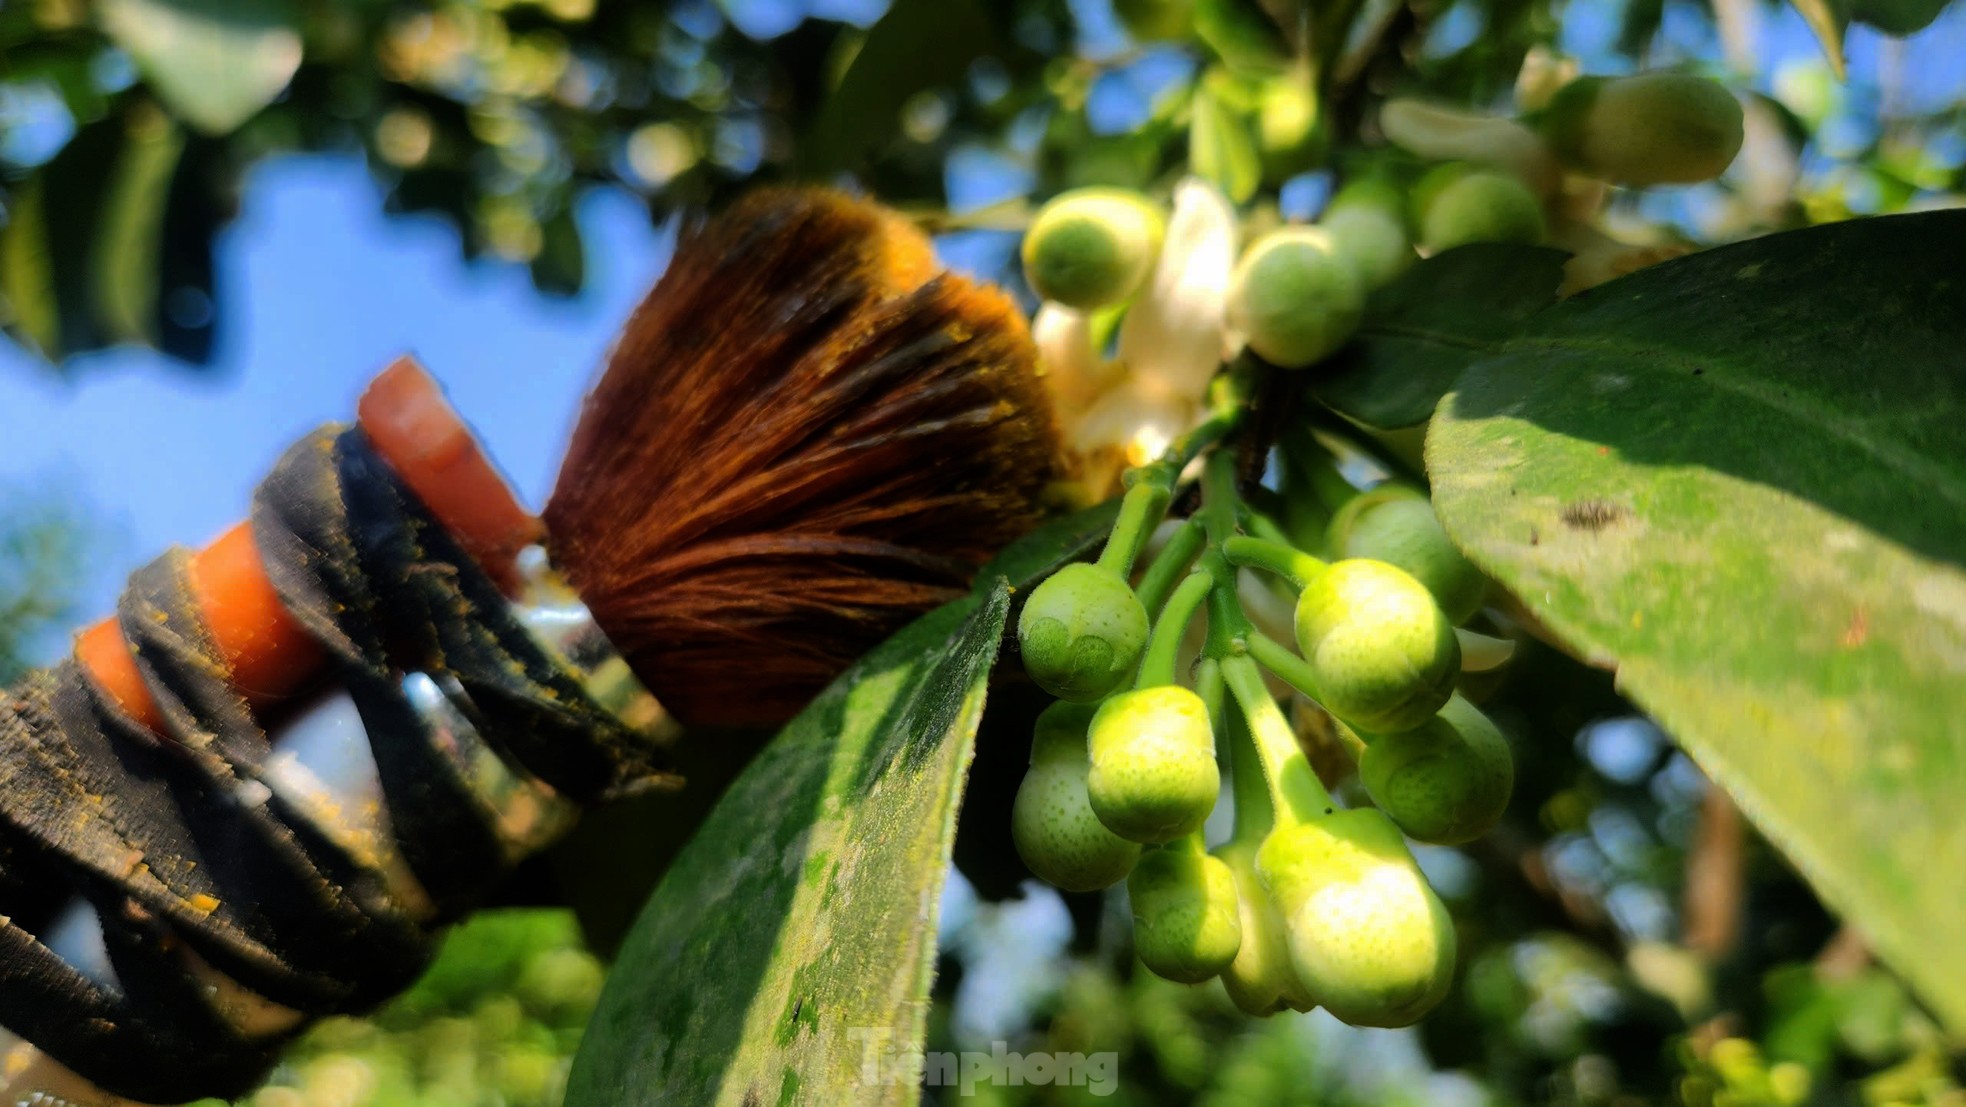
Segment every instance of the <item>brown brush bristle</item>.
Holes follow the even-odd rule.
[[[886,209],[833,191],[777,190],[754,194],[686,235],[665,275],[630,320],[585,407],[545,514],[555,558],[636,672],[670,711],[687,722],[742,726],[783,721],[854,659],[906,621],[958,593],[983,560],[1037,521],[1039,494],[1054,475],[1057,435],[1026,325],[1015,305],[1000,292],[936,270],[927,239]]]

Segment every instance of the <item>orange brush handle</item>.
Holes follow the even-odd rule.
[[[398,359],[374,379],[358,403],[358,422],[379,454],[457,540],[484,568],[509,587],[516,585],[515,555],[544,533],[538,520],[524,510],[435,382],[412,358]],[[322,652],[281,603],[258,554],[249,523],[239,523],[191,558],[188,583],[216,645],[231,666],[230,680],[256,708],[270,705],[299,690],[320,668]],[[153,731],[163,731],[162,717],[143,682],[128,645],[113,618],[94,625],[77,637],[74,655],[104,692]]]

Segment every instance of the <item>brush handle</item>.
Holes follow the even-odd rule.
[[[117,694],[115,669],[70,660],[0,696],[0,857],[0,1021],[110,1093],[168,1102],[248,1088],[307,1017],[371,1007],[415,978],[440,925],[472,909],[499,875],[567,823],[571,805],[666,780],[663,752],[614,695],[633,683],[570,591],[554,585],[542,555],[530,558],[525,603],[512,602],[522,559],[498,551],[538,526],[510,506],[510,497],[431,384],[420,419],[369,420],[410,472],[397,472],[367,427],[322,429],[294,444],[255,493],[251,525],[196,556],[177,550],[136,571],[95,658],[126,659],[135,683]],[[270,688],[299,689],[309,667],[333,672],[335,690],[270,736],[261,726]],[[410,485],[414,475],[478,488],[478,496],[445,497],[447,521]],[[485,570],[485,557],[505,562],[504,580]],[[418,450],[419,427],[441,448]],[[245,692],[242,672],[265,681]]]
[[[518,584],[516,556],[544,533],[537,519],[525,511],[435,381],[414,359],[405,355],[373,379],[358,403],[358,423],[377,453],[430,510],[471,557],[509,592]],[[317,674],[324,659],[319,647],[285,607],[268,575],[248,522],[240,522],[191,558],[186,572],[206,627],[236,686],[256,709],[268,707],[292,696]],[[111,617],[78,634],[73,653],[102,691],[152,732],[164,734],[165,722],[149,692],[117,620]]]

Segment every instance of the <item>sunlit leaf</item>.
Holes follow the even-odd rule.
[[[1818,40],[1824,54],[1836,76],[1841,79],[1847,74],[1843,42],[1849,19],[1845,0],[1789,0],[1792,5]]]
[[[56,363],[73,353],[100,348],[114,340],[101,322],[97,307],[98,284],[93,271],[109,190],[126,147],[126,130],[122,118],[112,117],[81,128],[54,158],[36,170],[23,189],[26,201],[6,228],[6,293],[16,317],[8,327],[46,359]]]
[[[566,1102],[574,1107],[616,1107],[627,1104],[912,1103],[919,1090],[911,1080],[869,1087],[862,1068],[869,1045],[919,1049],[934,961],[937,910],[988,675],[1007,619],[1010,592],[1000,576],[986,591],[940,609],[907,628],[853,667],[781,733],[736,782],[663,880],[625,944],[575,1063]]]
[[[214,135],[230,132],[274,100],[289,84],[302,59],[302,41],[296,25],[297,14],[291,0],[99,0],[96,11],[104,29],[131,57],[152,88],[172,112],[197,129]]]
[[[9,307],[5,327],[19,341],[51,362],[121,343],[149,344],[188,361],[201,362],[209,356],[211,335],[210,240],[219,221],[207,174],[183,173],[186,141],[182,130],[148,101],[137,101],[124,113],[86,126],[24,184],[0,241],[0,292]],[[196,298],[198,310],[192,313],[184,297]]]
[[[1293,54],[1292,44],[1278,20],[1257,0],[1193,0],[1193,24],[1196,35],[1225,63],[1238,69],[1259,71],[1282,69]],[[1305,5],[1285,0],[1274,7],[1293,24]]]
[[[108,191],[97,232],[92,270],[97,313],[111,341],[155,342],[163,226],[171,178],[177,168],[184,141],[183,134],[159,113],[151,112],[140,124],[127,128],[128,138]]]
[[[1194,94],[1189,135],[1189,166],[1192,172],[1216,185],[1233,202],[1240,204],[1252,198],[1261,183],[1262,168],[1260,151],[1248,116],[1229,102],[1216,82],[1204,81]]]
[[[1966,211],[1863,220],[1768,237],[1659,265],[1574,298],[1538,316],[1520,336],[1467,370],[1430,425],[1427,457],[1440,517],[1452,536],[1572,650],[1616,671],[1619,686],[1661,722],[1815,886],[1955,1030],[1966,1030],[1966,947],[1954,938],[1966,916],[1966,822],[1958,818],[1958,791],[1966,772],[1966,380],[1959,353],[1966,345]]]
[[[0,230],[0,302],[4,302],[4,324],[9,334],[44,356],[53,356],[60,346],[60,325],[54,285],[53,261],[49,253],[41,181],[30,181],[14,193],[5,228]]]

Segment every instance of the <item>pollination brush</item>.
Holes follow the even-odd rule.
[[[584,410],[542,521],[523,510],[429,376],[407,359],[384,370],[362,398],[354,427],[325,427],[294,444],[256,491],[250,519],[199,552],[171,551],[133,575],[115,618],[78,635],[74,656],[0,696],[0,1023],[22,1039],[0,1062],[0,1102],[170,1102],[247,1091],[311,1018],[368,1009],[408,985],[428,960],[438,928],[467,912],[503,872],[567,828],[583,803],[676,783],[664,713],[687,724],[736,725],[782,721],[852,660],[913,615],[958,593],[981,560],[1033,524],[1056,457],[1056,433],[1021,314],[1004,295],[937,270],[926,238],[886,210],[830,191],[759,192],[686,234],[667,272],[630,320]]]

